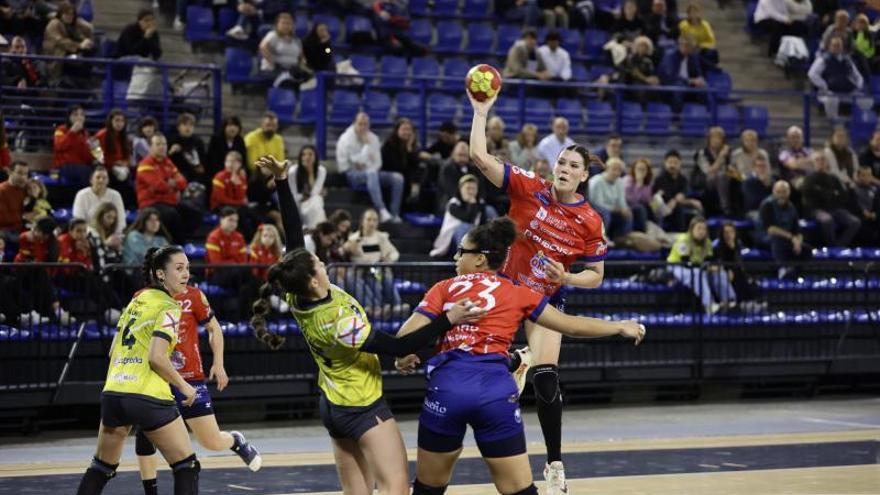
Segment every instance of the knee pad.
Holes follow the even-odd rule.
[[[150,440],[146,436],[144,432],[139,429],[136,435],[135,451],[138,456],[150,456],[156,454],[156,448]]]
[[[116,474],[116,470],[119,464],[112,464],[112,465],[101,460],[94,456],[88,469],[102,474],[108,479],[113,478]]]
[[[89,467],[86,471],[81,480],[77,491],[77,495],[89,495],[101,493],[107,482],[115,476],[118,464],[114,465],[109,464],[94,457]]]
[[[200,464],[197,459],[196,454],[192,454],[186,458],[170,465],[171,469],[175,473],[182,471],[189,471],[197,473],[200,471]]]
[[[539,492],[534,484],[531,484],[530,486],[522,490],[510,495],[538,495]]]
[[[198,493],[198,484],[200,468],[200,464],[194,453],[192,455],[171,465],[174,479],[174,491],[175,495],[194,495]]]
[[[545,364],[533,367],[533,386],[537,400],[549,404],[561,399],[561,392],[559,386],[558,368],[556,365]]]
[[[443,495],[447,488],[447,486],[437,487],[433,487],[426,485],[421,482],[416,478],[413,483],[413,488],[412,495]]]

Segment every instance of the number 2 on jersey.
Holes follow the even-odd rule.
[[[479,282],[487,288],[478,293],[478,297],[482,299],[485,303],[480,309],[488,311],[495,307],[496,303],[496,300],[492,294],[501,284],[501,282],[484,279]],[[473,283],[469,281],[464,280],[455,282],[449,286],[449,291],[454,299],[466,293],[473,287]]]

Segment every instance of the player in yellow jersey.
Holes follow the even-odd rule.
[[[464,300],[450,306],[446,313],[405,337],[397,338],[372,328],[362,306],[346,292],[330,283],[324,264],[313,254],[304,249],[301,220],[287,183],[288,162],[281,163],[268,155],[255,163],[275,175],[288,251],[282,259],[267,270],[267,284],[260,289],[260,299],[254,305],[253,327],[258,337],[275,349],[283,345],[283,339],[267,332],[265,315],[269,312],[269,297],[276,287],[284,293],[319,370],[318,383],[321,390],[320,409],[322,420],[332,439],[340,481],[345,495],[368,495],[377,484],[380,494],[408,495],[409,487],[406,453],[400,432],[383,395],[378,353],[401,356],[428,345],[456,323],[472,322],[484,314],[484,310],[474,310],[470,301]]]
[[[170,357],[176,342],[181,310],[173,296],[185,290],[189,277],[189,263],[181,248],[174,246],[149,249],[144,259],[143,272],[147,287],[136,295],[123,312],[111,349],[110,362],[101,401],[101,422],[96,453],[79,486],[78,495],[99,495],[107,482],[114,476],[121,457],[123,445],[132,427],[138,427],[160,451],[173,470],[175,495],[193,495],[198,493],[199,463],[192,448],[186,427],[177,409],[169,384],[175,386],[185,398],[183,405],[191,405],[196,397],[196,389],[184,380],[173,366]]]

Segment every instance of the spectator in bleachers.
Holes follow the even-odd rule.
[[[25,161],[14,161],[11,166],[9,177],[0,186],[0,234],[8,241],[15,242],[23,227],[22,218],[23,203],[27,193],[27,186],[29,167]]]
[[[791,35],[803,38],[809,34],[810,28],[814,21],[812,20],[813,8],[811,0],[785,0],[786,7],[786,11],[790,21],[797,33]]]
[[[45,321],[45,316],[66,326],[73,321],[69,312],[62,308],[55,292],[54,285],[47,269],[41,267],[22,271],[18,277],[22,291],[30,296],[23,299],[25,311],[36,311],[35,318],[30,322]],[[59,245],[54,233],[57,223],[50,217],[44,217],[34,224],[31,230],[21,232],[18,239],[19,249],[13,261],[17,263],[45,263],[58,261],[59,253]]]
[[[378,263],[393,263],[399,259],[399,252],[391,241],[388,233],[378,230],[379,222],[378,213],[372,209],[366,209],[362,215],[358,230],[350,235],[349,240],[356,243],[355,249],[351,256],[351,260],[355,263],[372,265]],[[368,288],[374,294],[373,305],[377,311],[382,306],[382,314],[387,316],[389,313],[400,314],[409,310],[404,308],[400,295],[395,287],[393,271],[389,268],[373,268],[362,276]]]
[[[403,197],[404,179],[401,173],[382,171],[382,154],[378,136],[370,130],[369,116],[363,112],[358,112],[354,121],[337,140],[336,149],[337,170],[346,174],[349,184],[353,187],[366,187],[374,207],[378,210],[381,222],[400,221],[400,210]],[[382,194],[382,188],[391,188],[391,201],[387,206]]]
[[[856,204],[858,208],[866,239],[873,245],[877,244],[878,236],[880,236],[880,187],[878,187],[870,167],[861,164],[857,172],[855,181],[854,194]]]
[[[14,260],[14,262],[20,263],[37,262],[54,262],[58,260],[59,250],[57,241],[54,234],[56,223],[52,217],[47,216],[40,219],[32,225],[30,229],[20,233],[18,243],[19,248]]]
[[[338,232],[335,226],[329,222],[320,222],[309,234],[304,237],[304,248],[315,255],[318,259],[327,264],[337,261],[336,256],[336,249],[338,238]]]
[[[731,173],[739,174],[731,171],[730,162],[730,148],[726,141],[726,136],[722,127],[712,127],[707,131],[706,146],[695,153],[695,166],[691,180],[691,187],[695,190],[699,191],[703,190],[713,192],[718,196],[721,213],[725,216],[731,216],[735,214],[732,195]]]
[[[251,236],[255,230],[258,222],[257,216],[250,208],[248,204],[248,181],[247,176],[243,169],[243,156],[238,152],[233,150],[228,153],[224,163],[224,169],[213,176],[210,198],[210,210],[217,212],[222,208],[231,207],[237,211],[239,218],[240,230],[246,238]]]
[[[378,40],[394,53],[398,53],[409,57],[425,55],[427,52],[426,47],[422,46],[413,40],[408,33],[411,23],[406,0],[375,0],[373,4],[373,23]]]
[[[822,36],[818,52],[831,51],[831,45],[832,39],[836,37],[841,39],[842,43],[842,51],[849,55],[852,49],[853,31],[850,25],[850,15],[846,10],[840,9],[835,12],[833,24],[829,25],[824,32]]]
[[[721,235],[712,244],[715,259],[721,263],[721,269],[726,271],[728,278],[732,285],[740,309],[745,311],[766,309],[766,302],[758,302],[757,300],[760,296],[760,290],[749,276],[745,269],[741,254],[742,245],[738,238],[738,234],[735,224],[726,221],[722,226]]]
[[[632,212],[633,220],[633,230],[641,232],[646,231],[647,222],[650,217],[652,196],[653,170],[649,160],[645,158],[638,158],[633,163],[628,173],[624,178],[624,188],[626,201],[628,206]]]
[[[596,155],[602,163],[607,163],[608,160],[612,158],[616,158],[620,160],[625,164],[626,160],[622,153],[623,140],[620,135],[614,133],[609,135],[604,146],[596,151]],[[602,173],[602,166],[595,164],[590,164],[589,169],[591,177]]]
[[[239,15],[235,25],[226,31],[226,35],[234,39],[242,41],[254,38],[256,35],[262,20],[259,7],[263,0],[242,0],[237,2],[236,9]]]
[[[414,199],[418,197],[424,169],[423,161],[430,159],[430,154],[421,150],[417,138],[412,122],[406,118],[399,118],[395,123],[391,133],[381,147],[382,169],[387,172],[398,173],[404,177],[404,197]]]
[[[284,243],[278,230],[273,224],[261,224],[258,228],[253,237],[248,249],[248,263],[255,264],[271,265],[278,261],[282,257],[284,250]],[[253,276],[261,280],[265,281],[268,268],[255,268],[252,270]]]
[[[37,178],[29,178],[27,185],[27,192],[22,209],[22,217],[25,228],[29,228],[37,221],[41,218],[48,216],[52,213],[52,207],[48,200],[48,192],[45,185]]]
[[[844,51],[844,40],[838,36],[834,36],[829,40],[827,52],[817,55],[808,72],[808,77],[819,93],[818,99],[824,106],[826,116],[832,119],[837,119],[840,99],[859,94],[864,87],[864,79],[855,64],[852,57]],[[868,109],[873,103],[873,97],[868,96]],[[856,97],[857,103],[862,106],[862,98]]]
[[[110,269],[109,265],[122,264],[125,238],[119,230],[120,221],[115,206],[111,203],[102,203],[96,210],[89,223],[87,238],[93,258],[96,272],[101,280],[114,295],[108,300],[115,309],[121,307],[120,295],[132,293],[133,286],[129,277],[123,270]]]
[[[571,137],[569,137],[569,124],[567,119],[563,117],[557,117],[552,121],[552,133],[542,138],[538,145],[538,152],[541,158],[545,159],[550,163],[555,163],[556,159],[561,151],[566,147],[575,144]]]
[[[505,22],[520,22],[527,26],[533,27],[537,26],[541,13],[537,5],[537,0],[495,0],[494,5],[494,12],[499,18]]]
[[[274,30],[267,33],[259,45],[259,50],[262,57],[260,70],[274,74],[273,87],[285,87],[298,88],[300,84],[312,77],[313,73],[307,68],[301,40],[296,36],[293,15],[283,11],[277,18]]]
[[[697,88],[706,88],[706,82],[704,78],[700,60],[695,52],[695,43],[693,37],[683,34],[678,39],[678,50],[671,50],[665,54],[657,70],[661,82],[667,86],[677,86]],[[681,98],[675,94],[674,101],[678,102]]]
[[[641,16],[648,16],[654,9],[657,0],[637,0],[638,11]],[[678,11],[677,0],[664,0],[664,7],[677,16]],[[678,19],[676,19],[676,24],[678,23]]]
[[[77,191],[72,208],[72,217],[87,220],[93,218],[95,212],[102,203],[109,203],[114,205],[117,213],[117,233],[122,233],[126,226],[126,215],[122,197],[120,193],[109,186],[109,175],[107,169],[100,165],[93,170],[90,180],[90,186]]]
[[[149,8],[143,8],[138,11],[136,22],[127,25],[119,35],[117,43],[117,54],[118,58],[132,57],[157,60],[161,58],[162,52],[156,17],[154,11]]]
[[[69,109],[67,123],[59,125],[54,132],[53,145],[53,168],[58,169],[61,176],[71,185],[75,187],[81,187],[87,184],[95,163],[96,159],[92,152],[89,133],[85,126],[86,117],[83,107],[79,105],[74,105]],[[96,141],[95,145],[99,146]]]
[[[252,131],[245,135],[244,140],[247,152],[247,166],[249,171],[253,172],[255,168],[254,162],[260,157],[266,155],[271,155],[277,159],[283,161],[286,157],[284,140],[281,135],[277,133],[278,129],[278,117],[274,112],[266,111],[261,122],[261,127]]]
[[[590,177],[588,189],[590,205],[601,215],[605,231],[611,240],[627,236],[633,229],[633,213],[627,204],[624,181],[620,178],[624,172],[625,163],[617,158],[612,158],[605,162],[605,171],[599,175]]]
[[[43,33],[50,13],[54,14],[53,10],[46,4],[49,2],[33,1],[26,2],[11,0],[0,0],[0,33],[20,35],[32,39],[38,39]]]
[[[441,226],[429,255],[434,258],[448,259],[455,249],[459,246],[462,239],[469,230],[476,226],[486,222],[497,216],[497,212],[483,200],[479,196],[479,180],[476,176],[468,174],[460,178],[458,184],[458,193],[448,201]]]
[[[652,190],[654,194],[660,193],[664,204],[665,215],[661,215],[664,229],[673,232],[681,232],[685,231],[692,217],[702,212],[704,208],[699,200],[687,197],[690,191],[688,181],[681,172],[681,156],[677,150],[669,150],[664,157],[664,169],[655,179],[652,185]]]
[[[169,244],[171,235],[162,223],[159,211],[151,207],[141,208],[136,221],[126,230],[123,251],[123,260],[126,265],[135,265],[140,266],[143,262],[144,256],[149,249],[153,247],[159,248]]]
[[[650,0],[650,6],[649,13],[643,13],[644,19],[644,34],[650,38],[653,44],[659,48],[661,40],[674,40],[678,39],[680,35],[678,27],[679,22],[676,8],[670,8],[666,0]]]
[[[212,135],[208,147],[205,163],[206,172],[213,177],[217,173],[223,169],[226,157],[230,151],[238,151],[242,157],[247,156],[247,151],[242,133],[242,127],[240,119],[236,116],[229,116],[224,118],[218,131]]]
[[[189,113],[181,113],[178,117],[175,131],[170,136],[168,140],[168,155],[182,175],[190,182],[197,182],[207,186],[212,177],[207,174],[205,163],[205,145],[201,138],[194,134],[196,121],[195,116]]]
[[[812,152],[810,148],[804,146],[803,132],[798,126],[792,126],[787,129],[785,140],[785,144],[779,151],[778,159],[781,166],[781,178],[790,182],[794,188],[799,190],[804,177],[813,170],[813,164],[810,156]]]
[[[876,44],[876,34],[870,28],[870,22],[868,18],[865,14],[858,14],[853,24],[853,38],[852,42],[853,52],[853,56],[861,72],[863,78],[868,79],[874,74],[880,71],[880,52],[878,52]]]
[[[441,167],[439,177],[439,184],[441,193],[438,199],[443,202],[443,206],[450,199],[456,196],[458,192],[458,181],[464,176],[470,174],[479,176],[479,170],[472,164],[469,153],[469,143],[460,140],[455,146],[450,157]],[[481,192],[485,193],[485,189]]]
[[[550,31],[545,38],[545,44],[538,48],[538,53],[542,60],[549,74],[549,79],[555,81],[561,81],[566,82],[570,80],[572,76],[571,58],[567,50],[560,45],[561,38],[557,31]]]
[[[759,217],[759,210],[763,201],[772,195],[774,185],[778,178],[772,174],[769,159],[761,155],[759,155],[754,158],[752,171],[748,175],[743,184],[744,207],[747,217],[754,221],[758,221]]]
[[[457,127],[453,121],[443,121],[438,130],[438,138],[426,151],[434,157],[444,160],[448,159],[452,153],[454,147],[461,139]]]
[[[569,13],[568,9],[570,1],[565,0],[537,0],[537,4],[542,14],[545,26],[549,29],[567,29],[569,26]]]
[[[43,39],[43,54],[47,55],[65,57],[76,55],[80,57],[86,57],[94,55],[96,48],[92,25],[88,22],[78,17],[75,6],[66,0],[62,0],[58,5],[56,16],[46,26]],[[75,64],[52,62],[49,69],[52,79],[61,80],[62,87],[79,88],[85,87],[80,83],[90,80],[91,64]]]
[[[781,265],[779,271],[779,278],[784,278],[794,272],[787,264],[792,261],[804,261],[810,259],[812,255],[812,247],[804,243],[799,224],[800,216],[794,204],[790,201],[791,189],[788,182],[779,179],[773,186],[772,195],[764,200],[760,208],[760,222],[767,240],[771,247],[773,259]]]
[[[206,251],[206,262],[212,264],[245,264],[247,260],[247,244],[242,234],[237,230],[239,217],[235,207],[222,207],[219,213],[219,224],[208,235],[205,243]],[[239,272],[235,270],[213,270],[207,275],[211,282],[224,287],[235,287],[240,280],[237,275]]]
[[[127,132],[127,119],[124,112],[120,109],[114,107],[107,116],[104,127],[95,134],[95,138],[99,142],[103,157],[103,165],[110,174],[110,186],[119,191],[128,206],[134,206],[135,200],[130,178],[132,170],[132,142]]]
[[[727,271],[716,265],[702,266],[708,261],[713,260],[713,249],[708,234],[708,227],[704,218],[697,216],[690,221],[686,232],[679,235],[671,248],[667,259],[668,267],[678,281],[693,290],[700,299],[704,310],[709,314],[732,308],[736,302],[736,293],[731,285]]]
[[[611,30],[615,39],[619,42],[626,44],[633,41],[637,37],[643,35],[645,31],[645,25],[643,19],[638,14],[638,8],[634,0],[626,0],[623,4],[620,14]]]
[[[310,70],[314,72],[327,71],[335,71],[334,53],[331,41],[332,41],[328,26],[324,23],[318,22],[311,29],[303,41],[303,48],[306,64]]]
[[[849,247],[861,227],[861,221],[847,209],[849,195],[840,180],[831,173],[830,165],[824,154],[818,152],[813,154],[813,160],[816,170],[804,179],[802,187],[803,210],[805,215],[814,217],[820,227],[825,245]]]
[[[139,120],[136,134],[132,137],[131,152],[131,166],[136,168],[141,161],[149,155],[150,151],[150,142],[153,135],[157,132],[159,127],[156,119],[150,116],[145,116]]]
[[[692,3],[687,6],[687,17],[679,23],[679,29],[682,34],[692,36],[696,43],[701,59],[704,63],[704,68],[717,66],[719,59],[714,32],[710,24],[702,16],[702,12],[700,6]]]
[[[797,36],[805,39],[809,32],[806,22],[797,22],[789,12],[788,0],[759,0],[753,18],[756,27],[768,33],[770,38],[767,55],[772,58],[776,56],[782,36]]]
[[[537,138],[538,128],[533,124],[525,123],[514,140],[510,141],[509,147],[511,163],[525,170],[532,170],[537,162],[541,159],[537,146],[538,142]]]
[[[880,186],[880,163],[880,130],[876,130],[872,134],[870,141],[863,151],[859,156],[859,162],[860,166],[867,166],[871,168],[874,179],[874,184]]]
[[[514,43],[508,51],[505,64],[503,71],[503,76],[512,78],[546,80],[550,78],[550,74],[537,50],[537,35],[535,31],[531,29],[526,29],[523,33],[522,38]]]
[[[324,185],[328,171],[318,160],[316,147],[309,145],[301,147],[297,162],[289,172],[293,180],[288,181],[292,194],[298,206],[304,227],[310,229],[314,228],[319,223],[326,221],[326,213],[324,207]]]
[[[848,132],[844,126],[838,126],[833,131],[830,139],[826,144],[824,151],[824,155],[832,175],[836,176],[843,185],[849,188],[853,186],[856,172],[859,167],[859,163],[858,156],[855,151],[850,145],[850,141]]]
[[[180,202],[181,193],[187,188],[187,181],[167,155],[167,142],[163,134],[156,133],[152,136],[150,154],[138,166],[136,174],[136,190],[139,210],[150,205],[159,211],[162,218],[162,223],[168,227],[176,244],[183,244],[189,231],[185,225],[195,226],[193,220],[200,220],[199,215]]]
[[[756,159],[760,156],[769,164],[769,156],[766,150],[759,146],[759,136],[754,130],[746,129],[741,132],[740,136],[741,146],[735,149],[732,153],[730,159],[730,163],[738,170],[742,177],[747,177],[752,173]]]
[[[24,90],[46,86],[46,74],[43,62],[29,58],[3,58],[0,62],[2,65],[2,85]],[[20,36],[14,36],[10,42],[9,55],[28,55],[28,47],[26,39]]]
[[[618,68],[616,81],[631,85],[652,86],[659,86],[660,80],[655,69],[654,58],[654,45],[647,36],[638,36],[633,42],[631,51],[625,60]],[[657,96],[646,91],[641,90],[637,91],[628,91],[627,94],[632,94],[638,101],[645,103]]]
[[[505,122],[500,116],[492,116],[487,123],[486,137],[487,141],[487,151],[491,154],[506,162],[510,161],[510,148],[508,139],[505,136]]]
[[[538,176],[550,182],[554,181],[553,174],[553,170],[550,164],[546,159],[540,158],[535,164],[531,170]]]

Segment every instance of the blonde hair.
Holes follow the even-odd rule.
[[[537,146],[538,143],[537,128],[534,124],[527,123],[522,126],[521,131],[517,134],[516,139],[522,148],[526,146],[525,138],[526,140],[525,133],[528,131],[532,131],[535,136],[535,141],[532,146]]]
[[[31,178],[27,180],[27,185],[34,184],[38,186],[39,193],[37,199],[47,199],[48,195],[48,191],[45,185],[41,180],[35,178]],[[29,196],[29,186],[26,190],[28,193],[27,195]]]
[[[252,253],[261,243],[261,233],[267,230],[271,232],[275,240],[272,249],[277,258],[281,259],[282,253],[282,243],[280,233],[275,225],[271,224],[261,224],[257,229],[249,246]]]
[[[641,44],[644,44],[648,46],[648,55],[653,55],[654,51],[654,46],[652,41],[649,37],[645,36],[637,36],[633,41],[633,46],[636,47]]]

